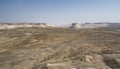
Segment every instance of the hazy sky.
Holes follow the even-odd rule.
[[[70,24],[74,22],[79,22],[77,23],[86,22],[120,22],[120,0],[0,0],[0,22],[44,22],[50,24],[61,25],[65,24]]]

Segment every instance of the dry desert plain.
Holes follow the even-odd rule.
[[[108,28],[88,29],[81,29],[61,28],[17,28],[15,29],[1,29],[0,32],[0,69],[120,69],[120,29],[118,28]]]

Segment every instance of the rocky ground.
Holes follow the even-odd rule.
[[[120,33],[119,28],[115,29],[116,28],[111,29],[107,28],[97,29],[76,29],[58,28],[20,28],[16,29],[10,29],[4,30],[6,29],[0,30],[0,69],[120,69]]]

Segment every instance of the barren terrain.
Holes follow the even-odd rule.
[[[4,29],[0,30],[0,69],[120,69],[120,29],[118,28],[113,28],[91,29],[81,29],[53,28],[18,28],[16,29]]]

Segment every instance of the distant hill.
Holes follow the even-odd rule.
[[[13,29],[17,28],[30,27],[39,27],[48,28],[53,27],[53,25],[49,25],[45,23],[0,23],[0,29]]]
[[[75,26],[78,25],[76,26],[80,25],[79,28],[120,28],[120,23],[88,23],[80,24],[76,23],[76,25],[74,25]],[[72,23],[72,28],[75,28],[73,26],[73,24]]]

